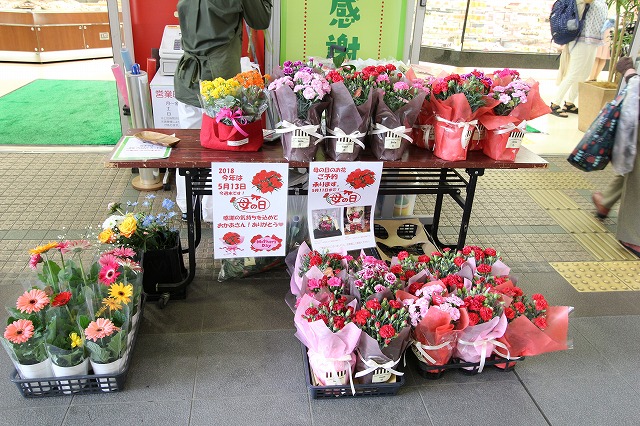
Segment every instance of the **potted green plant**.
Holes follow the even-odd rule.
[[[632,33],[627,29],[636,22],[639,0],[605,0],[609,10],[615,10],[616,17],[611,33],[611,57],[609,61],[609,68],[607,81],[601,82],[597,81],[579,82],[579,98],[581,102],[578,115],[578,130],[586,131],[604,105],[615,97],[618,89],[619,79],[615,70],[618,58],[628,53],[629,47],[632,41]],[[589,102],[583,102],[586,98]]]

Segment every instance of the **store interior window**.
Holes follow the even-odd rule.
[[[551,42],[548,18],[554,0],[545,0],[534,2],[525,0],[428,0],[426,4],[422,46],[450,49],[460,51],[480,51],[526,53],[554,53],[558,49]]]

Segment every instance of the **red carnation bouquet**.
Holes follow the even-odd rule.
[[[352,376],[356,361],[354,351],[359,341],[361,330],[352,322],[352,317],[357,301],[346,303],[346,299],[340,298],[333,299],[327,302],[320,302],[308,295],[303,295],[295,312],[296,337],[307,347],[310,367],[317,383],[323,386],[351,384],[352,390],[355,395]]]
[[[397,70],[393,64],[388,65],[368,66],[359,71],[352,66],[344,66],[336,70],[329,71],[326,75],[327,80],[331,83],[331,91],[330,95],[332,102],[327,115],[327,138],[325,142],[325,150],[328,157],[333,160],[340,161],[355,161],[365,147],[364,140],[370,125],[373,102],[373,90],[380,75],[387,75]]]
[[[295,303],[291,302],[290,308],[294,310],[302,296],[309,293],[319,300],[325,300],[332,294],[342,294],[347,293],[344,286],[348,283],[347,276],[347,262],[345,258],[347,252],[339,253],[321,253],[311,249],[304,241],[295,254],[295,264],[291,272],[290,287],[290,293],[295,299]],[[335,276],[338,280],[332,280]]]
[[[363,383],[377,383],[390,381],[392,375],[404,375],[394,368],[410,342],[410,330],[408,309],[399,301],[385,298],[372,298],[366,302],[362,308],[355,313],[353,320],[362,330],[357,348],[356,377]]]
[[[471,73],[462,75],[452,74],[433,82],[431,96],[433,108],[436,116],[435,129],[435,139],[434,154],[440,158],[451,161],[465,160],[472,134],[477,123],[477,118],[493,108],[498,102],[488,96],[492,81],[478,70]]]

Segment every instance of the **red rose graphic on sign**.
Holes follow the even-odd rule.
[[[273,171],[262,170],[254,176],[251,181],[254,186],[262,193],[269,193],[279,189],[283,186],[282,177],[280,173]]]
[[[371,185],[375,183],[375,173],[368,169],[362,170],[358,168],[349,174],[345,181],[355,189],[359,189],[364,188]]]

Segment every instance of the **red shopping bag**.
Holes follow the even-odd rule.
[[[215,150],[238,151],[258,151],[263,144],[262,122],[260,120],[243,124],[235,120],[234,125],[227,125],[221,122],[217,123],[215,119],[203,114],[202,125],[200,135],[201,146]]]

